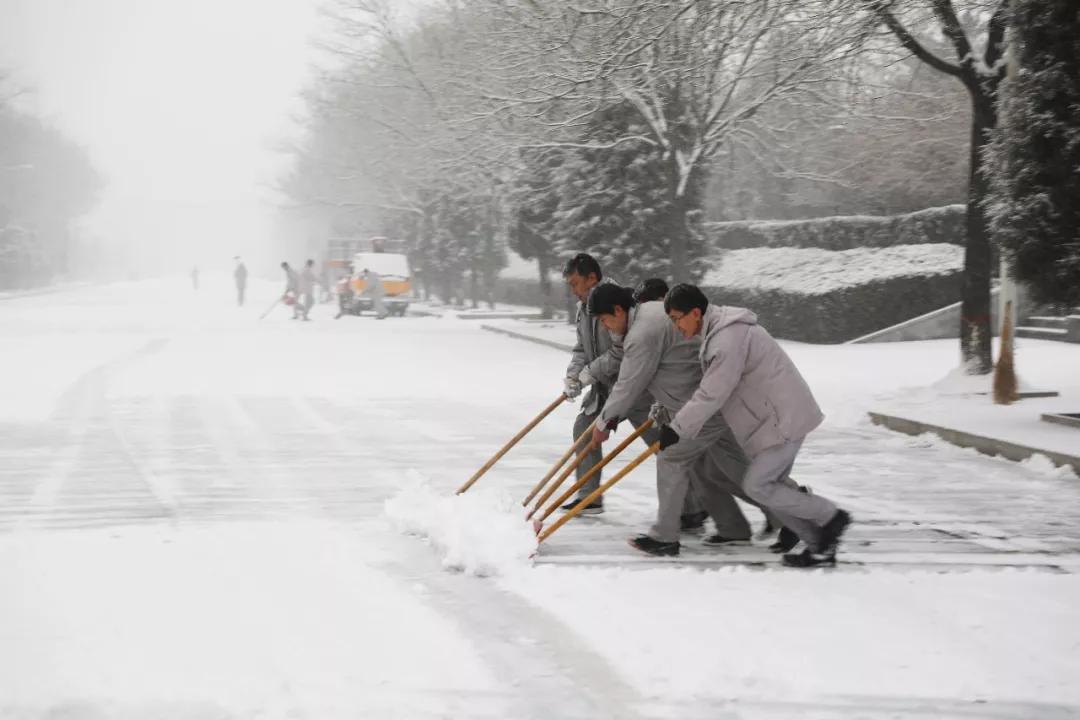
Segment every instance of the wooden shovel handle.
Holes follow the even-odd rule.
[[[546,417],[568,398],[565,394],[561,394],[558,398],[549,405],[508,442],[466,482],[457,490],[456,494],[461,494],[465,492],[516,444]]]
[[[608,490],[648,458],[659,451],[659,441],[652,444],[636,458],[588,496],[580,501],[576,506],[562,516],[551,526],[545,530],[539,535],[538,542],[543,542],[557,530],[603,495]]]
[[[526,519],[531,519],[543,506],[551,496],[555,492],[561,487],[569,475],[576,471],[593,451],[594,446],[590,438],[588,443],[579,453],[574,462],[567,466],[559,476],[540,497],[530,512],[527,514]]]
[[[590,479],[609,463],[628,446],[645,432],[652,427],[654,421],[650,418],[640,426],[581,478],[576,482],[559,498],[548,507],[540,518],[541,521],[545,520],[571,496],[587,483]]]
[[[550,480],[576,451],[580,448],[582,443],[592,432],[596,424],[596,420],[594,420],[583,433],[578,436],[574,442],[545,476],[533,488],[526,498],[523,500],[522,505],[527,506],[533,499],[546,485]]]

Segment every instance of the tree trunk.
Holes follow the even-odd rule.
[[[553,315],[553,309],[551,299],[551,284],[547,259],[542,252],[537,257],[538,262],[539,286],[541,297],[541,317],[544,319],[551,319]]]
[[[470,271],[469,288],[469,295],[470,305],[472,309],[477,309],[479,306],[479,288],[478,271],[474,264]]]
[[[669,252],[671,265],[670,272],[672,284],[691,281],[689,269],[689,230],[686,223],[686,196],[678,197],[673,194],[665,222],[665,233],[670,240]]]
[[[989,231],[983,205],[988,192],[988,183],[982,172],[982,149],[989,141],[988,135],[997,123],[993,100],[973,91],[973,109],[966,228],[967,235],[964,262],[960,332],[962,361],[967,374],[987,374],[992,371],[991,344],[991,301],[990,286],[993,263]]]

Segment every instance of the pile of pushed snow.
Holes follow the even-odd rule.
[[[385,514],[400,531],[425,537],[441,552],[444,567],[476,575],[497,575],[527,564],[537,548],[537,539],[531,525],[526,521],[524,508],[503,490],[495,488],[474,488],[460,496],[432,490],[424,479],[415,479],[413,484],[385,502]]]
[[[1035,473],[1054,479],[1073,481],[1080,479],[1070,466],[1066,465],[1058,466],[1044,454],[1036,453],[1022,461],[1018,464]]]
[[[720,256],[717,265],[707,272],[702,282],[703,286],[729,289],[776,290],[807,295],[822,294],[871,282],[914,276],[946,275],[961,272],[964,248],[955,245],[937,243],[920,245],[902,245],[884,248],[861,248],[839,251],[832,251],[814,248],[755,248],[729,251]]]

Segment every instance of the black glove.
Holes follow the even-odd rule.
[[[678,434],[672,429],[670,425],[662,425],[660,429],[659,442],[659,447],[661,451],[679,442],[680,438]]]
[[[614,432],[620,422],[620,418],[612,418],[606,422],[606,426],[602,429],[609,432]]]

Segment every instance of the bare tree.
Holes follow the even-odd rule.
[[[909,0],[902,4],[893,0],[859,0],[871,9],[900,45],[930,67],[961,82],[970,96],[972,112],[967,209],[967,237],[963,280],[961,322],[961,353],[965,368],[972,374],[985,374],[992,371],[990,312],[990,288],[993,260],[989,226],[983,206],[989,190],[989,179],[983,171],[983,149],[990,140],[990,132],[997,126],[997,103],[999,86],[1005,76],[1005,36],[1008,19],[1008,0],[972,0],[962,7],[959,0]],[[946,39],[952,51],[953,59],[948,59],[933,51],[926,33],[938,33]]]
[[[496,78],[487,85],[513,89],[501,94],[477,87],[477,109],[489,115],[506,115],[547,132],[529,147],[583,147],[578,135],[588,118],[613,103],[629,102],[649,131],[616,138],[606,146],[638,141],[661,148],[665,159],[670,211],[666,224],[674,277],[688,277],[688,213],[697,210],[688,203],[689,187],[703,178],[708,162],[731,136],[771,103],[806,92],[827,81],[858,44],[860,18],[831,12],[832,3],[773,0],[685,0],[681,2],[656,2],[652,0],[601,0],[591,3],[554,2],[541,4],[518,0],[488,0],[489,35],[479,39],[490,46],[488,75]]]

